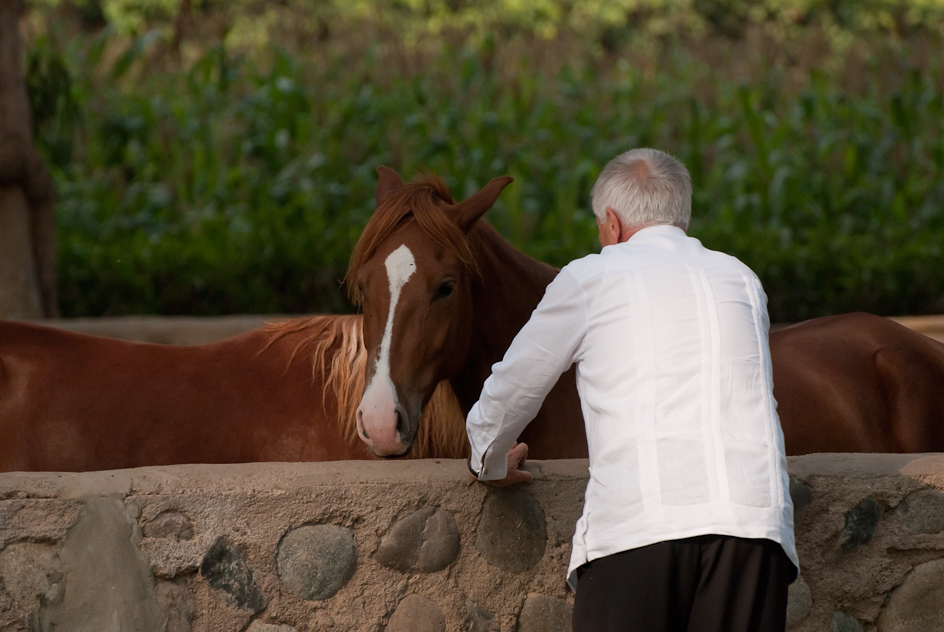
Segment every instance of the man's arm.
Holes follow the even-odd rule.
[[[510,471],[518,470],[514,476],[529,474],[518,469],[527,454],[527,445],[523,449],[523,455],[511,454],[519,435],[539,411],[546,396],[564,371],[576,361],[579,347],[583,339],[586,323],[585,307],[586,301],[582,288],[565,268],[548,287],[543,298],[528,321],[515,338],[502,361],[494,365],[492,375],[486,380],[479,401],[471,408],[467,421],[467,430],[472,448],[471,469],[481,481],[504,481]]]
[[[527,458],[528,448],[526,444],[522,443],[517,443],[507,454],[507,472],[505,478],[498,480],[482,480],[482,482],[495,487],[504,487],[518,483],[529,483],[533,482],[533,475],[528,471],[522,468]],[[476,472],[472,470],[470,464],[470,471],[473,477],[478,478]]]

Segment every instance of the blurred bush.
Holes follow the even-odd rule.
[[[37,135],[57,178],[62,312],[70,316],[130,313],[199,314],[347,311],[339,283],[351,249],[373,208],[374,168],[386,163],[408,176],[425,167],[444,177],[461,198],[499,174],[517,177],[487,218],[511,241],[534,256],[559,265],[597,248],[588,192],[604,163],[633,146],[659,146],[687,163],[695,184],[693,235],[751,264],[766,284],[773,320],[792,321],[829,313],[862,310],[888,315],[944,312],[944,58],[944,0],[899,1],[769,0],[752,4],[727,0],[494,0],[483,2],[335,0],[316,3],[194,0],[47,0],[30,4],[28,68]]]

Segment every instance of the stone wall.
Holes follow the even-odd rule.
[[[71,632],[150,631],[290,632],[340,630],[527,632],[569,630],[572,598],[564,583],[572,529],[580,513],[587,473],[585,460],[529,462],[536,483],[500,491],[472,482],[461,461],[431,460],[408,462],[347,462],[303,464],[194,465],[78,474],[56,473],[0,473],[0,630],[11,632],[67,630]],[[788,629],[799,631],[920,631],[944,628],[944,455],[814,455],[789,459],[802,574],[791,590]]]

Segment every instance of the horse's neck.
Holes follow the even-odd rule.
[[[480,220],[470,234],[473,252],[480,272],[478,279],[473,283],[473,331],[471,348],[463,371],[452,383],[463,410],[467,411],[477,399],[493,364],[501,359],[517,333],[524,325],[543,296],[546,287],[557,274],[557,270],[522,253],[505,240],[489,225]]]

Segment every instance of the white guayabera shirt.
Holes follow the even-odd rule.
[[[576,568],[590,560],[658,542],[708,534],[770,539],[779,543],[798,567],[783,439],[774,397],[768,335],[767,299],[757,275],[735,258],[709,249],[677,227],[661,225],[643,229],[626,241],[568,264],[548,287],[542,300],[488,380],[466,420],[474,464],[481,480],[500,480],[506,475],[506,455],[563,371],[575,363],[589,450],[590,475],[583,514],[576,526],[567,583],[576,588]]]

